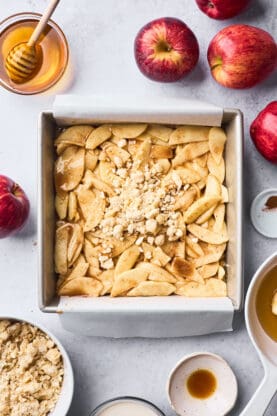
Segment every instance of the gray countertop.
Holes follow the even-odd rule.
[[[221,106],[240,108],[245,116],[245,219],[245,281],[247,287],[252,275],[263,260],[277,249],[277,241],[264,238],[253,229],[249,219],[250,203],[256,194],[266,188],[277,186],[277,170],[257,153],[249,137],[249,124],[266,104],[276,98],[277,88],[276,74],[261,85],[251,90],[235,91],[225,89],[214,82],[209,73],[206,58],[206,51],[209,42],[219,29],[234,22],[240,22],[256,25],[273,33],[276,28],[276,5],[274,0],[253,0],[253,5],[247,12],[227,23],[210,20],[197,9],[194,0],[122,0],[80,1],[68,0],[62,2],[53,17],[64,30],[69,42],[71,54],[71,67],[63,81],[50,91],[41,95],[30,97],[17,96],[0,89],[0,173],[8,175],[19,182],[29,195],[32,207],[30,220],[26,228],[17,236],[0,241],[0,313],[23,315],[42,323],[56,334],[67,349],[72,360],[76,378],[75,393],[70,416],[88,415],[93,408],[102,401],[117,395],[137,395],[152,401],[169,416],[173,416],[166,398],[165,387],[169,371],[183,355],[200,350],[206,350],[220,354],[230,363],[239,380],[239,400],[235,409],[230,415],[237,416],[254,392],[263,376],[262,367],[247,334],[242,313],[236,320],[236,330],[232,333],[190,338],[170,339],[128,339],[120,340],[80,337],[62,330],[58,316],[41,314],[37,306],[37,246],[36,223],[37,201],[37,121],[39,111],[50,108],[55,94],[68,92],[77,94],[123,92],[133,95],[135,100],[137,94],[148,96],[190,97],[208,101]],[[133,57],[133,40],[140,27],[150,20],[163,16],[178,17],[185,21],[195,33],[200,43],[201,55],[198,67],[184,80],[172,85],[154,83],[143,77],[137,69]],[[12,0],[0,3],[0,19],[19,11],[42,11],[46,4],[46,0]],[[277,416],[277,398],[274,398],[267,412],[266,416]]]

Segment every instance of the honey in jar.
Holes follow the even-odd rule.
[[[0,83],[8,89],[21,94],[34,94],[44,91],[52,86],[60,79],[66,68],[68,60],[68,48],[66,40],[61,30],[53,21],[49,21],[44,31],[37,42],[37,47],[40,53],[39,60],[39,64],[35,73],[31,78],[20,84],[12,82],[9,78],[5,68],[5,62],[8,54],[16,45],[28,41],[38,22],[40,15],[31,13],[24,13],[13,16],[7,19],[0,24],[0,51],[1,55],[0,64]]]

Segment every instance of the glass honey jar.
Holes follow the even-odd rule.
[[[12,49],[17,45],[23,42],[27,42],[39,21],[41,15],[36,13],[21,13],[9,17],[0,23],[0,85],[13,92],[26,95],[35,94],[45,91],[54,85],[62,76],[67,66],[69,53],[68,46],[65,36],[57,24],[50,20],[38,41],[41,56],[38,68],[33,77],[22,83],[16,83],[9,79],[8,75],[5,68],[5,64],[7,56]]]

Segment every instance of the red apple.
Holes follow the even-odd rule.
[[[215,80],[222,85],[229,88],[243,89],[252,87],[259,83],[269,76],[277,68],[277,46],[270,34],[263,30],[255,27],[241,24],[235,24],[227,27],[221,30],[212,40],[208,49],[208,60],[212,74]]]
[[[277,164],[277,101],[273,101],[266,106],[258,115],[252,123],[250,127],[250,134],[253,141],[256,147],[261,154],[268,160],[273,163]]]
[[[243,11],[250,2],[250,0],[196,0],[198,7],[207,15],[211,18],[222,20],[231,18],[237,15]]]
[[[165,17],[150,22],[143,27],[136,36],[134,48],[136,62],[141,72],[147,77],[154,81],[167,82],[174,82],[180,79],[190,72],[197,64],[199,57],[199,48],[197,40],[194,34],[185,23],[180,20],[175,18]]]
[[[28,217],[30,208],[28,199],[26,195],[19,185],[14,182],[9,178],[0,174],[0,238],[4,238],[21,229],[25,223]]]

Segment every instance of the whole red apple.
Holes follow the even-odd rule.
[[[211,18],[222,20],[231,18],[239,14],[244,10],[251,0],[196,0],[198,7],[207,15]]]
[[[250,127],[250,134],[253,141],[256,147],[261,154],[269,161],[273,163],[277,164],[277,101],[273,101],[266,106],[258,115],[252,123]]]
[[[165,17],[150,22],[143,27],[136,36],[134,48],[136,62],[141,72],[147,77],[154,81],[167,82],[174,82],[180,79],[190,72],[197,64],[199,57],[199,49],[198,42],[194,34],[183,21],[175,18]]]
[[[241,24],[235,24],[227,27],[221,30],[212,40],[208,49],[208,60],[212,74],[215,80],[222,85],[229,88],[242,89],[252,87],[259,83],[269,76],[277,68],[277,46],[274,40],[270,34],[263,30],[255,27]]]
[[[9,178],[0,174],[0,238],[4,238],[21,229],[25,223],[28,217],[30,208],[29,201],[26,195],[19,185],[14,182]]]

